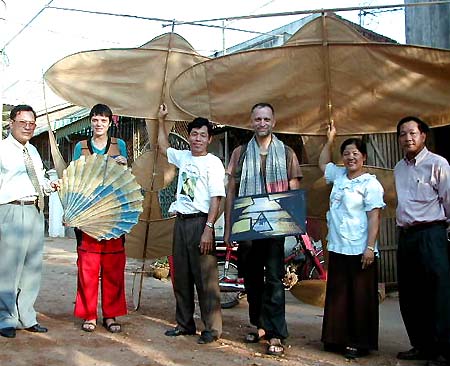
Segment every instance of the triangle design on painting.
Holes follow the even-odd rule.
[[[252,227],[253,230],[257,232],[259,232],[272,231],[273,229],[263,212],[261,212],[257,219],[255,221]]]

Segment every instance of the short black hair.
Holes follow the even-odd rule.
[[[37,117],[36,113],[31,106],[22,104],[24,105],[18,105],[13,108],[10,113],[10,120],[15,120],[16,117],[19,112],[23,112],[25,111],[34,113],[33,114],[36,121]]]
[[[93,106],[91,110],[89,115],[89,119],[92,119],[92,117],[97,116],[97,115],[107,117],[109,120],[109,122],[112,122],[112,118],[113,114],[112,111],[107,105],[103,104],[95,104],[97,105]]]
[[[188,131],[188,134],[190,134],[193,128],[201,128],[204,126],[206,126],[208,131],[208,136],[212,136],[213,129],[213,125],[212,124],[208,119],[202,117],[198,117],[193,120],[193,121],[189,123],[187,127]]]
[[[341,145],[340,150],[341,156],[348,145],[355,145],[355,146],[359,151],[360,152],[367,157],[367,146],[366,144],[362,139],[358,138],[347,138]]]
[[[274,114],[275,114],[273,106],[270,103],[262,102],[254,105],[251,109],[251,113],[253,113],[255,109],[266,108],[266,107],[271,109],[273,115]]]
[[[428,133],[430,128],[429,128],[428,124],[419,118],[415,116],[408,116],[403,118],[398,122],[397,127],[397,139],[400,135],[400,128],[404,123],[411,122],[415,122],[418,124],[418,128],[421,133],[425,133],[426,134]]]

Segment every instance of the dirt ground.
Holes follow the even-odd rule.
[[[136,265],[136,261],[128,260],[126,277],[130,311],[127,316],[120,318],[124,331],[119,334],[110,334],[100,325],[94,333],[87,333],[80,330],[81,321],[75,319],[72,314],[76,287],[76,265],[75,240],[46,238],[46,244],[42,287],[36,306],[39,322],[50,329],[47,334],[34,334],[19,330],[15,339],[0,338],[0,365],[29,366],[75,366],[94,365],[103,366],[214,365],[223,366],[236,365],[261,366],[272,365],[315,366],[348,365],[419,365],[420,363],[397,361],[394,356],[398,351],[409,349],[409,344],[399,312],[397,299],[389,296],[380,306],[380,350],[363,359],[349,362],[339,355],[324,352],[321,347],[320,336],[323,312],[321,308],[303,304],[287,292],[286,309],[290,336],[287,342],[286,356],[278,358],[264,355],[265,344],[246,344],[241,341],[249,329],[245,298],[236,308],[223,310],[224,331],[221,340],[212,344],[198,345],[194,336],[166,337],[163,333],[168,328],[174,326],[175,303],[170,282],[157,280],[149,277],[145,277],[141,306],[137,313],[131,310],[131,298],[132,272]],[[199,314],[197,309],[196,318],[201,329]]]

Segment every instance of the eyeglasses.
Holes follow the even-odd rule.
[[[14,120],[14,122],[17,122],[19,126],[24,128],[28,126],[28,127],[33,128],[37,127],[36,126],[36,122],[34,121],[17,120]]]

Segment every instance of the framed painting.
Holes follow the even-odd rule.
[[[272,237],[282,237],[306,233],[306,191],[301,189],[283,192],[262,194],[236,198],[234,202],[231,219],[232,221],[232,229],[231,240],[236,241],[254,240]]]

